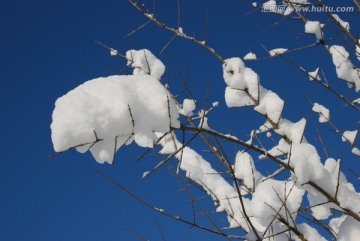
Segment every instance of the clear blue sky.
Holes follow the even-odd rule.
[[[132,146],[121,149],[113,166],[97,164],[89,153],[83,155],[72,151],[48,159],[53,152],[50,136],[51,113],[56,99],[85,81],[97,77],[124,73],[125,60],[111,57],[107,51],[95,43],[95,38],[117,49],[123,53],[128,49],[148,48],[166,64],[169,70],[163,81],[169,83],[172,91],[182,100],[186,95],[177,71],[179,69],[188,79],[189,85],[201,106],[206,104],[206,92],[209,88],[209,102],[220,101],[220,107],[210,118],[210,124],[224,132],[232,132],[243,138],[264,121],[258,114],[251,114],[252,110],[225,109],[223,95],[225,87],[220,63],[203,49],[181,39],[175,39],[164,54],[158,55],[172,35],[151,24],[128,38],[122,39],[125,35],[148,21],[124,0],[94,1],[40,1],[15,0],[3,2],[0,9],[0,61],[1,65],[0,78],[2,85],[0,96],[1,151],[0,166],[0,240],[55,241],[88,240],[137,240],[126,229],[152,240],[161,240],[160,226],[168,240],[218,240],[217,236],[209,235],[170,220],[139,204],[96,173],[97,170],[109,175],[149,202],[170,212],[191,220],[191,200],[166,167],[145,180],[141,180],[142,173],[154,167],[159,159],[156,152],[138,163],[138,157],[146,150]],[[279,47],[292,48],[307,45],[315,40],[313,36],[303,35],[303,25],[294,20],[271,27],[280,17],[260,13],[245,15],[253,9],[243,1],[181,1],[181,25],[186,33],[196,35],[201,41],[204,35],[205,17],[208,11],[208,43],[224,57],[243,56],[251,50],[260,56],[267,56],[261,44],[270,49]],[[332,113],[334,122],[344,129],[356,129],[358,116],[318,86],[309,83],[304,75],[283,61],[275,60],[254,62],[247,64],[260,74],[262,85],[278,93],[286,102],[284,117],[295,121],[306,115],[316,124],[316,115],[310,113],[311,107],[304,98],[306,94],[315,102],[319,102],[341,111]],[[339,90],[348,93],[353,99],[356,95],[336,79],[331,60],[319,47],[291,57],[310,71],[322,65]],[[335,158],[344,157],[356,168],[358,162],[338,140],[334,133],[323,127],[322,131],[331,152]],[[171,26],[177,26],[177,5],[175,1],[157,1],[156,13]],[[207,200],[198,202],[213,211],[212,203]],[[216,217],[226,226],[225,216],[218,213]],[[316,134],[309,132],[308,140],[316,142]],[[231,147],[230,156],[234,156],[239,147]],[[152,1],[146,1],[152,10]],[[353,23],[359,20],[358,14]],[[353,24],[351,28],[359,28]]]

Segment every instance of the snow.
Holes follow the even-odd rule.
[[[57,99],[52,116],[51,131],[52,141],[56,152],[62,152],[75,147],[80,152],[90,151],[98,163],[112,163],[116,152],[123,144],[129,144],[134,140],[141,147],[152,147],[157,138],[154,132],[168,132],[171,126],[176,128],[180,126],[178,119],[179,115],[174,100],[157,78],[163,70],[163,64],[147,50],[131,51],[135,65],[134,75],[128,76],[112,76],[90,80],[70,91],[65,95]],[[149,64],[144,66],[144,59],[140,59],[146,53]],[[155,75],[146,75],[142,67]]]
[[[183,107],[179,109],[179,114],[184,115],[182,116],[190,117],[194,115],[193,111],[196,107],[196,105],[195,100],[189,99],[184,99],[182,106]]]
[[[131,142],[132,136],[138,145],[145,147],[152,147],[156,137],[152,131],[169,132],[170,124],[175,127],[179,127],[178,116],[175,104],[166,90],[157,79],[150,76],[110,76],[103,78],[99,78],[86,82],[58,99],[55,104],[55,108],[52,115],[53,121],[51,125],[53,145],[56,152],[61,152],[86,143],[82,152],[90,148],[90,150],[97,161],[101,163],[107,162],[112,163],[115,151],[128,141]],[[170,114],[171,118],[169,118],[168,105],[170,105]]]
[[[290,146],[285,139],[281,138],[279,141],[278,145],[275,146],[266,152],[269,154],[276,157],[276,156],[280,156],[286,154],[288,154],[290,149]],[[264,156],[261,156],[261,158],[264,158]]]
[[[348,31],[350,30],[350,26],[348,22],[344,21],[336,14],[332,14],[332,15],[340,25]]]
[[[294,171],[289,179],[285,181],[264,178],[256,168],[253,159],[247,151],[238,151],[233,165],[235,177],[242,181],[241,191],[244,208],[239,201],[239,195],[235,188],[198,153],[178,141],[174,133],[164,134],[169,132],[172,127],[178,128],[180,124],[178,120],[180,114],[191,118],[197,103],[191,99],[184,99],[182,104],[177,107],[169,92],[159,81],[165,70],[164,65],[148,50],[130,50],[125,54],[129,65],[134,68],[133,75],[123,76],[112,76],[90,80],[56,100],[51,127],[54,150],[60,153],[74,147],[81,152],[89,150],[99,163],[112,163],[116,152],[121,146],[135,141],[140,147],[153,147],[155,143],[162,146],[159,154],[174,155],[179,161],[179,168],[185,172],[187,177],[202,187],[217,205],[217,212],[226,212],[230,227],[240,227],[249,232],[246,237],[250,240],[256,236],[249,226],[244,216],[244,210],[260,234],[266,236],[271,232],[278,233],[277,240],[288,240],[287,227],[275,218],[292,216],[286,220],[293,226],[305,192],[314,217],[326,220],[332,213],[331,209],[342,210],[329,202],[327,198],[309,185],[310,181],[315,183],[329,194],[335,196],[342,208],[351,210],[356,213],[360,212],[360,195],[340,170],[340,162],[328,157],[323,166],[314,146],[307,143],[304,137],[306,122],[305,118],[294,122],[281,118],[284,102],[277,94],[262,87],[259,83],[259,77],[252,69],[248,68],[240,58],[231,58],[224,61],[223,70],[224,81],[227,85],[225,92],[225,100],[228,107],[254,106],[254,110],[265,116],[267,120],[258,131],[253,131],[251,137],[254,133],[265,132],[269,138],[272,131],[283,137],[267,153],[276,156],[282,155],[286,157],[284,161],[293,167]],[[347,217],[342,219],[332,219],[330,223],[339,233],[339,240],[350,240],[359,235],[359,224],[351,218]],[[317,231],[306,223],[297,224],[297,228],[307,240],[325,240]],[[315,102],[312,110],[320,114],[319,122],[329,121],[329,110]],[[333,50],[332,55],[334,64],[340,68],[348,68],[348,56],[340,58]],[[199,127],[210,130],[206,110],[200,110],[198,114],[200,120]],[[343,136],[353,144],[358,131],[345,131]],[[283,53],[287,49],[275,49],[272,56]],[[308,74],[317,79],[319,68]],[[243,59],[257,58],[249,53]],[[143,179],[152,172],[143,172]],[[354,153],[360,154],[358,148],[353,148]],[[295,240],[299,240],[295,235],[291,234]],[[213,107],[217,106],[219,102],[214,102]],[[260,233],[267,230],[267,234]]]
[[[223,76],[225,81],[228,86],[234,89],[242,90],[248,93],[252,99],[257,100],[259,95],[259,81],[258,76],[252,69],[245,67],[243,61],[239,58],[232,58],[230,59],[226,59],[223,68]]]
[[[353,147],[352,149],[352,153],[355,155],[360,156],[360,149],[356,148],[358,147]]]
[[[360,223],[352,217],[349,216],[345,218],[345,219],[341,224],[340,229],[338,235],[338,241],[353,241],[358,240],[358,239],[360,236]]]
[[[308,72],[309,78],[309,80],[313,81],[314,80],[320,81],[321,79],[319,75],[319,72],[320,68],[319,67],[315,69],[317,70],[310,72]]]
[[[255,188],[259,181],[261,180],[262,176],[256,169],[252,158],[247,152],[243,152],[239,151],[236,156],[234,169],[235,177],[240,180],[241,180],[247,189],[251,192],[255,191]]]
[[[358,43],[356,46],[356,55],[358,60],[360,61],[360,47],[357,45],[360,45],[360,38],[357,43]]]
[[[150,19],[154,19],[154,15],[153,14],[145,13],[143,14]]]
[[[110,54],[111,56],[115,56],[118,55],[118,51],[114,49],[111,48],[110,50]]]
[[[281,118],[278,124],[278,128],[273,130],[281,136],[287,137],[292,143],[299,143],[302,141],[306,125],[306,119],[304,118],[295,123],[283,118]],[[267,130],[273,129],[272,125],[268,122],[266,122],[260,127],[259,132],[269,131]]]
[[[356,91],[360,91],[360,77],[358,73],[359,69],[354,67],[354,66],[349,59],[349,54],[345,49],[344,47],[336,45],[332,45],[329,50],[332,57],[333,62],[336,68],[336,72],[338,77],[339,78],[346,81],[350,84],[355,86]]]
[[[245,67],[244,62],[239,58],[231,58],[225,60],[223,66],[223,77],[228,87],[225,92],[225,97],[226,103],[228,107],[237,107],[249,105],[253,105],[255,100],[257,101],[259,97],[259,80],[258,76],[252,69]]]
[[[275,93],[266,89],[259,85],[259,76],[251,69],[246,67],[243,61],[239,58],[235,58],[225,59],[223,66],[223,76],[225,81],[228,86],[225,91],[225,100],[228,107],[239,107],[255,105],[254,110],[264,115],[271,120],[272,123],[276,124],[279,122],[284,105],[284,101]]]
[[[200,110],[198,113],[198,115],[200,119],[199,126],[197,126],[201,129],[205,129],[210,130],[212,129],[210,128],[208,122],[208,118],[206,116],[207,112],[203,110]]]
[[[329,223],[329,226],[337,235],[339,231],[342,223],[346,218],[347,217],[346,215],[342,215],[342,216],[334,218],[331,219]]]
[[[126,52],[126,57],[128,61],[128,65],[134,68],[133,75],[149,75],[155,77],[156,79],[160,79],[163,74],[165,70],[165,67],[163,63],[152,54],[149,50],[144,49],[142,50],[130,50]]]
[[[174,152],[180,148],[183,148],[181,152],[175,153],[175,157],[180,161],[180,169],[186,172],[186,176],[199,185],[206,191],[209,196],[211,196],[218,206],[217,208],[217,212],[222,212],[224,211],[228,213],[228,220],[231,227],[236,227],[241,226],[245,228],[245,230],[249,230],[241,209],[238,198],[237,199],[238,194],[232,185],[231,185],[215,170],[211,166],[204,158],[195,151],[185,145],[185,147],[173,136],[168,134],[159,141],[159,144],[164,148],[168,150],[173,150]],[[243,197],[244,204],[248,206],[250,201]],[[158,133],[158,137],[162,137],[162,133]]]
[[[239,107],[250,106],[254,105],[254,102],[253,101],[245,91],[241,90],[232,89],[231,87],[226,87],[225,92],[225,102],[228,107]]]
[[[267,227],[273,220],[275,215],[279,215],[283,217],[292,216],[292,220],[296,219],[297,211],[301,204],[302,198],[305,192],[301,189],[294,185],[294,182],[290,181],[280,181],[269,179],[265,181],[260,183],[257,187],[250,204],[250,207],[254,216],[262,226]],[[287,204],[285,208],[284,202]]]
[[[262,87],[260,89],[260,101],[259,105],[255,106],[254,110],[264,115],[272,121],[272,123],[278,124],[277,123],[279,122],[283,109],[284,105],[284,101],[275,93]]]
[[[305,240],[310,241],[326,241],[326,239],[320,235],[318,231],[306,223],[302,223],[302,224],[297,225],[298,231],[304,235]],[[299,238],[295,235],[294,236],[295,237],[295,241],[299,241],[304,240]]]
[[[360,104],[360,98],[358,98],[354,100],[351,102],[354,104],[357,103],[355,104]]]
[[[304,184],[310,181],[316,181],[321,179],[325,174],[325,170],[321,162],[320,163],[320,158],[314,146],[306,143],[302,143],[298,144],[296,143],[291,146],[291,151],[288,158],[291,164],[294,168],[294,172],[296,177],[299,184]]]
[[[247,53],[243,58],[245,60],[256,60],[257,59],[256,54],[255,54],[251,52]]]
[[[314,103],[312,110],[317,113],[319,113],[319,122],[321,123],[328,122],[330,119],[330,114],[329,110],[322,105],[318,104],[319,103]]]
[[[323,39],[323,35],[320,22],[318,21],[307,21],[305,24],[305,33],[314,34],[315,34],[316,37],[318,41]]]
[[[343,142],[347,141],[352,145],[353,145],[358,132],[358,130],[353,130],[355,131],[344,131],[343,135],[342,136],[342,140]]]
[[[342,172],[339,172],[340,166],[340,160],[336,161],[331,158],[327,159],[324,166],[322,168],[319,158],[316,158],[317,153],[313,147],[305,150],[297,156],[304,156],[296,160],[304,163],[303,173],[309,172],[312,177],[308,178],[332,196],[336,194],[336,198],[339,202],[341,207],[351,210],[356,213],[360,212],[360,195],[355,190],[352,184],[348,182],[345,176]],[[341,209],[332,203],[327,202],[328,198],[310,186],[303,185],[304,189],[309,193],[307,195],[313,216],[318,219],[327,219],[332,213],[331,209],[335,209],[341,211]],[[296,177],[298,177],[298,172],[295,170]],[[291,163],[297,165],[292,159]],[[309,156],[310,151],[314,153]],[[309,165],[306,169],[305,165]],[[302,182],[298,183],[302,185]]]
[[[269,51],[269,53],[270,56],[275,56],[280,55],[286,52],[288,49],[284,48],[276,48]]]

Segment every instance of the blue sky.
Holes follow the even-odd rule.
[[[263,119],[248,109],[225,109],[223,94],[225,87],[220,63],[207,52],[191,43],[180,39],[175,39],[164,54],[159,54],[172,35],[151,24],[124,40],[125,35],[148,21],[124,0],[111,1],[40,1],[15,0],[3,2],[0,11],[0,26],[2,33],[0,40],[0,78],[3,84],[0,96],[1,133],[0,186],[0,240],[137,240],[126,229],[152,240],[161,240],[160,226],[168,240],[218,240],[218,236],[210,235],[170,220],[139,204],[95,172],[100,171],[112,177],[149,202],[170,212],[191,220],[191,200],[166,167],[145,180],[141,180],[142,173],[154,167],[159,159],[155,152],[139,162],[137,157],[146,151],[133,145],[121,149],[113,166],[97,164],[89,153],[82,155],[73,150],[49,159],[53,151],[50,135],[51,114],[56,99],[85,81],[97,77],[124,73],[125,60],[112,57],[106,50],[96,44],[94,40],[100,40],[124,53],[128,49],[148,48],[166,64],[168,70],[163,80],[179,98],[189,97],[179,77],[178,70],[187,78],[190,87],[197,99],[200,107],[205,106],[207,95],[210,103],[219,100],[220,106],[210,117],[210,122],[222,132],[233,132],[245,140],[251,130],[262,124]],[[270,49],[279,47],[294,48],[313,43],[315,37],[303,35],[303,24],[293,20],[282,22],[272,27],[281,17],[260,13],[245,15],[253,9],[244,1],[181,1],[181,25],[186,33],[203,39],[206,15],[209,15],[207,36],[208,42],[222,57],[244,56],[249,50],[266,57],[261,44]],[[333,121],[342,129],[357,129],[358,114],[346,107],[323,89],[307,81],[307,77],[281,59],[246,63],[259,73],[263,85],[279,94],[286,102],[285,117],[295,121],[307,115],[314,124],[317,118],[303,95],[309,96],[314,102],[321,102],[339,112],[332,112]],[[321,65],[339,91],[346,93],[349,98],[355,98],[356,94],[335,78],[333,66],[328,56],[320,47],[289,56],[311,71]],[[348,154],[349,150],[329,128],[321,128],[322,133],[334,158],[345,157],[351,168],[358,167],[356,158]],[[177,1],[157,1],[156,14],[172,26],[177,26]],[[211,201],[200,199],[199,203],[213,211]],[[225,216],[217,213],[216,217],[223,226],[227,226]],[[313,128],[308,134],[308,140],[317,143]],[[234,156],[239,147],[230,146],[230,156]],[[345,14],[355,22],[360,18],[349,14]],[[336,36],[333,42],[342,43]],[[153,7],[151,1],[147,1],[149,8]],[[195,147],[203,148],[197,141]],[[358,26],[352,25],[355,33]]]

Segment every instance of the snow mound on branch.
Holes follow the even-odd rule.
[[[243,61],[237,57],[225,59],[223,66],[223,77],[227,85],[228,85],[225,91],[225,100],[228,107],[233,107],[254,106],[255,104],[254,110],[266,116],[273,124],[277,124],[280,119],[284,105],[284,101],[275,93],[264,88],[259,83],[259,76],[250,68],[246,67]]]
[[[305,239],[309,241],[326,241],[326,239],[320,235],[318,231],[306,223],[302,223],[297,226],[297,227],[300,232],[301,233],[303,234]],[[295,239],[295,241],[300,241],[304,239],[300,239],[297,235],[294,235]]]
[[[179,113],[184,116],[186,117],[190,117],[194,115],[193,111],[196,107],[196,103],[195,100],[189,99],[184,99],[182,106],[183,107],[179,109]]]
[[[351,87],[355,86],[356,91],[360,91],[360,76],[358,72],[360,71],[359,68],[357,68],[353,65],[349,59],[349,54],[345,49],[344,47],[336,45],[334,45],[330,47],[330,54],[332,55],[332,59],[334,64],[336,68],[336,72],[338,77],[339,78],[346,81]]]
[[[342,140],[343,142],[347,141],[352,145],[353,145],[357,135],[358,131],[359,130],[355,130],[353,131],[346,131],[343,133]]]
[[[100,163],[112,163],[116,152],[123,144],[129,144],[134,140],[140,147],[153,147],[154,142],[157,138],[154,132],[168,132],[171,127],[179,127],[179,114],[174,101],[166,89],[159,80],[165,69],[164,65],[148,50],[131,50],[127,52],[128,64],[135,68],[133,76],[112,76],[90,80],[79,86],[58,99],[55,104],[55,108],[52,115],[51,134],[53,144],[56,152],[61,152],[74,148],[83,153],[90,149],[93,156]]]
[[[253,195],[250,207],[255,218],[257,218],[258,222],[265,227],[269,226],[273,221],[275,216],[285,217],[291,213],[292,221],[296,219],[297,210],[299,209],[305,191],[299,188],[291,181],[278,181],[273,179],[269,179],[258,184],[256,191]]]
[[[345,218],[346,219],[342,222],[338,235],[338,241],[347,241],[358,240],[358,239],[360,235],[360,223],[353,218],[349,216]]]
[[[320,81],[321,79],[319,75],[319,72],[320,68],[318,67],[319,68],[315,68],[317,69],[311,72],[308,72],[309,78],[310,82],[311,81],[315,80]]]
[[[348,31],[350,30],[350,24],[348,22],[344,21],[336,14],[332,14],[332,15],[341,26]]]
[[[255,54],[251,52],[247,53],[243,58],[245,60],[256,60],[257,59],[256,54]]]
[[[235,58],[226,59],[223,65],[223,77],[226,83],[229,87],[235,91],[235,92],[227,90],[228,94],[233,92],[235,94],[239,96],[236,99],[242,100],[233,106],[242,106],[248,105],[253,105],[255,100],[256,102],[259,97],[259,79],[257,74],[251,69],[246,67],[243,61],[237,57],[233,57]],[[233,102],[231,97],[226,98],[226,102],[228,107],[232,107]]]
[[[314,181],[319,180],[325,175],[325,169],[320,160],[320,158],[316,150],[312,145],[305,143],[301,143],[299,144],[293,144],[291,149],[291,153],[289,156],[290,162],[294,168],[294,172],[297,178],[298,183],[304,184],[310,181]]]
[[[328,122],[330,119],[330,111],[325,107],[324,106],[317,103],[314,103],[313,107],[312,108],[313,111],[317,113],[319,113],[319,122],[321,123]]]
[[[65,151],[73,147],[79,147],[78,150],[83,152],[90,148],[95,159],[100,163],[108,162],[112,163],[115,151],[122,145],[133,138],[138,145],[144,147],[152,147],[153,143],[156,138],[154,131],[163,132],[169,131],[170,125],[178,128],[179,124],[177,118],[179,116],[174,102],[169,95],[167,91],[158,80],[150,76],[110,76],[105,78],[100,78],[88,81],[58,99],[55,104],[55,108],[52,116],[53,120],[51,125],[53,146],[56,152],[60,152]]]
[[[152,54],[149,50],[144,49],[142,50],[130,50],[126,52],[126,57],[128,60],[128,65],[134,68],[133,73],[133,75],[149,75],[155,77],[156,79],[160,79],[163,74],[165,70],[165,67],[163,63]]]
[[[323,34],[321,29],[321,25],[319,21],[307,21],[305,24],[305,33],[314,34],[316,37],[318,41],[323,39]]]
[[[273,124],[277,124],[280,120],[284,105],[284,101],[275,93],[260,86],[260,98],[259,103],[258,105],[254,107],[254,110],[266,116]]]
[[[273,49],[269,51],[269,55],[271,56],[275,56],[280,55],[286,52],[288,49],[284,48],[275,48],[277,49]]]
[[[252,158],[247,152],[241,152],[239,151],[236,156],[234,169],[234,173],[236,178],[241,180],[247,189],[251,192],[255,191],[255,188],[258,183],[262,177],[262,175],[256,170],[253,159]]]

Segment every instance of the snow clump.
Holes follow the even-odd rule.
[[[305,24],[305,33],[314,34],[319,42],[321,40],[323,39],[323,35],[321,27],[322,26],[319,21],[307,21]]]
[[[273,57],[274,56],[280,55],[286,52],[288,49],[284,48],[277,48],[273,49],[269,51],[269,55]]]
[[[319,103],[314,103],[312,110],[317,113],[319,113],[319,122],[321,123],[328,122],[330,119],[330,111],[322,105],[318,104]]]
[[[194,100],[190,99],[184,99],[182,106],[179,110],[179,114],[180,114],[186,117],[190,117],[194,115],[193,111],[196,107],[196,104]]]
[[[344,47],[336,45],[332,45],[329,50],[332,56],[333,64],[335,65],[338,78],[344,80],[348,83],[350,87],[355,86],[356,91],[360,91],[360,77],[359,72],[360,70],[353,65],[349,59],[349,54],[345,49]]]
[[[157,138],[154,132],[168,132],[171,127],[179,128],[178,113],[175,102],[164,86],[160,83],[159,79],[164,71],[164,66],[149,50],[131,51],[127,52],[129,63],[134,68],[134,75],[128,75],[112,76],[90,80],[70,91],[56,101],[54,110],[52,115],[51,132],[52,141],[56,152],[62,152],[75,147],[80,152],[90,151],[98,163],[112,163],[116,152],[123,144],[129,144],[134,140],[140,147],[152,147]]]

